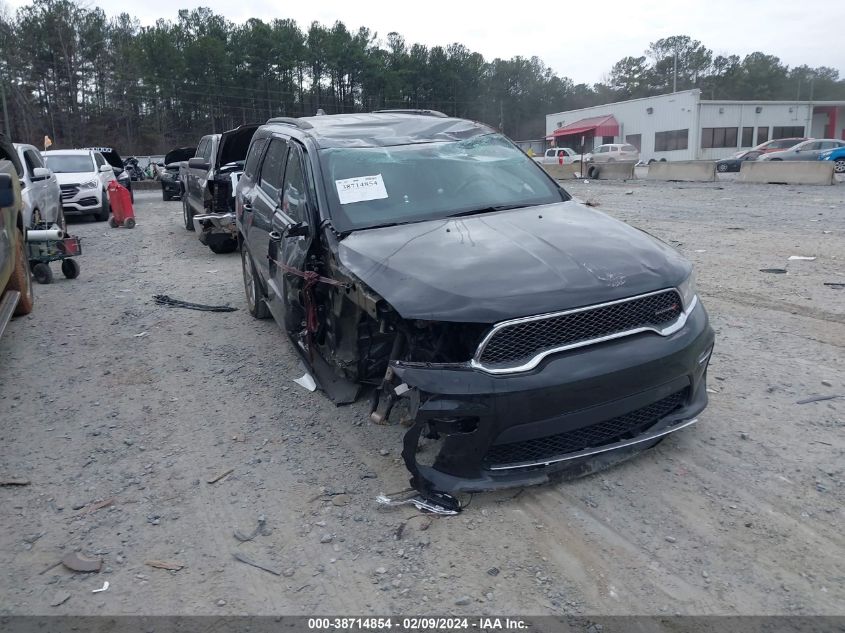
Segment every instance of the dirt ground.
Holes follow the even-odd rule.
[[[475,495],[468,509],[454,518],[424,518],[411,508],[380,508],[375,495],[405,489],[408,476],[399,454],[403,427],[370,424],[364,403],[342,408],[292,382],[303,372],[287,340],[273,321],[255,321],[245,312],[238,254],[215,256],[181,227],[180,202],[163,203],[158,192],[138,193],[136,230],[112,230],[105,223],[75,222],[70,229],[85,239],[79,280],[59,279],[38,289],[34,314],[12,321],[0,346],[0,478],[24,477],[30,486],[0,486],[0,614],[461,614],[842,614],[845,603],[845,485],[845,398],[796,404],[813,395],[845,395],[845,289],[824,284],[845,281],[845,187],[574,182],[566,186],[578,198],[671,242],[697,265],[700,294],[711,316],[718,340],[709,373],[711,403],[697,424],[635,459],[592,477],[530,489]],[[227,314],[157,307],[155,293],[202,303],[228,303],[240,309]],[[75,550],[104,560],[99,575],[50,566]],[[278,576],[237,561],[234,552],[281,571]],[[232,533],[252,533],[262,516],[265,528],[243,544]],[[185,565],[177,571],[151,567],[152,559]],[[763,268],[786,268],[787,274],[762,273]],[[791,255],[817,258],[790,262]],[[109,590],[92,594],[108,580]]]

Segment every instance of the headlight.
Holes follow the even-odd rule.
[[[684,311],[688,310],[696,296],[696,274],[694,269],[693,269],[687,279],[683,282],[677,288],[681,295],[683,303]]]
[[[80,188],[83,189],[94,189],[99,187],[100,183],[98,179],[93,179],[86,182],[81,183]]]

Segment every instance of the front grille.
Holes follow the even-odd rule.
[[[547,351],[641,328],[661,328],[677,320],[682,312],[681,300],[677,291],[671,289],[657,293],[590,308],[555,315],[524,320],[501,327],[484,345],[478,360],[479,364],[486,368],[500,368],[521,365]]]
[[[79,191],[79,184],[64,184],[60,186],[61,192],[61,196],[62,200],[67,200],[76,196]]]
[[[532,463],[540,462],[590,448],[598,447],[634,437],[645,431],[663,418],[684,405],[688,397],[689,387],[684,389],[654,403],[610,420],[555,435],[518,442],[496,445],[490,448],[485,459],[486,466],[493,467],[525,462]]]

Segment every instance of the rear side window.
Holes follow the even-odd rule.
[[[244,170],[244,175],[252,178],[256,174],[259,161],[268,140],[267,138],[261,138],[252,143],[249,149],[245,163]]]
[[[274,138],[270,143],[261,167],[260,183],[260,187],[273,201],[280,201],[280,194],[284,173],[285,158],[287,153],[287,144],[283,139]]]
[[[295,147],[291,147],[288,157],[288,165],[286,170],[282,200],[282,209],[289,217],[298,222],[303,222],[307,219],[306,204],[306,183],[301,158],[298,151]]]
[[[26,169],[30,176],[33,176],[33,172],[35,168],[43,167],[44,166],[39,155],[35,151],[31,150],[26,150],[24,153],[24,157],[26,165]]]

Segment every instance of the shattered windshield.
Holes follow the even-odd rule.
[[[491,134],[453,142],[437,142],[385,147],[323,149],[320,153],[334,226],[340,231],[442,218],[451,216],[499,209],[547,204],[569,199],[568,195],[551,181],[534,162],[502,136]]]
[[[83,173],[96,171],[94,164],[93,159],[90,155],[51,155],[47,154],[45,157],[47,167],[55,173]]]

